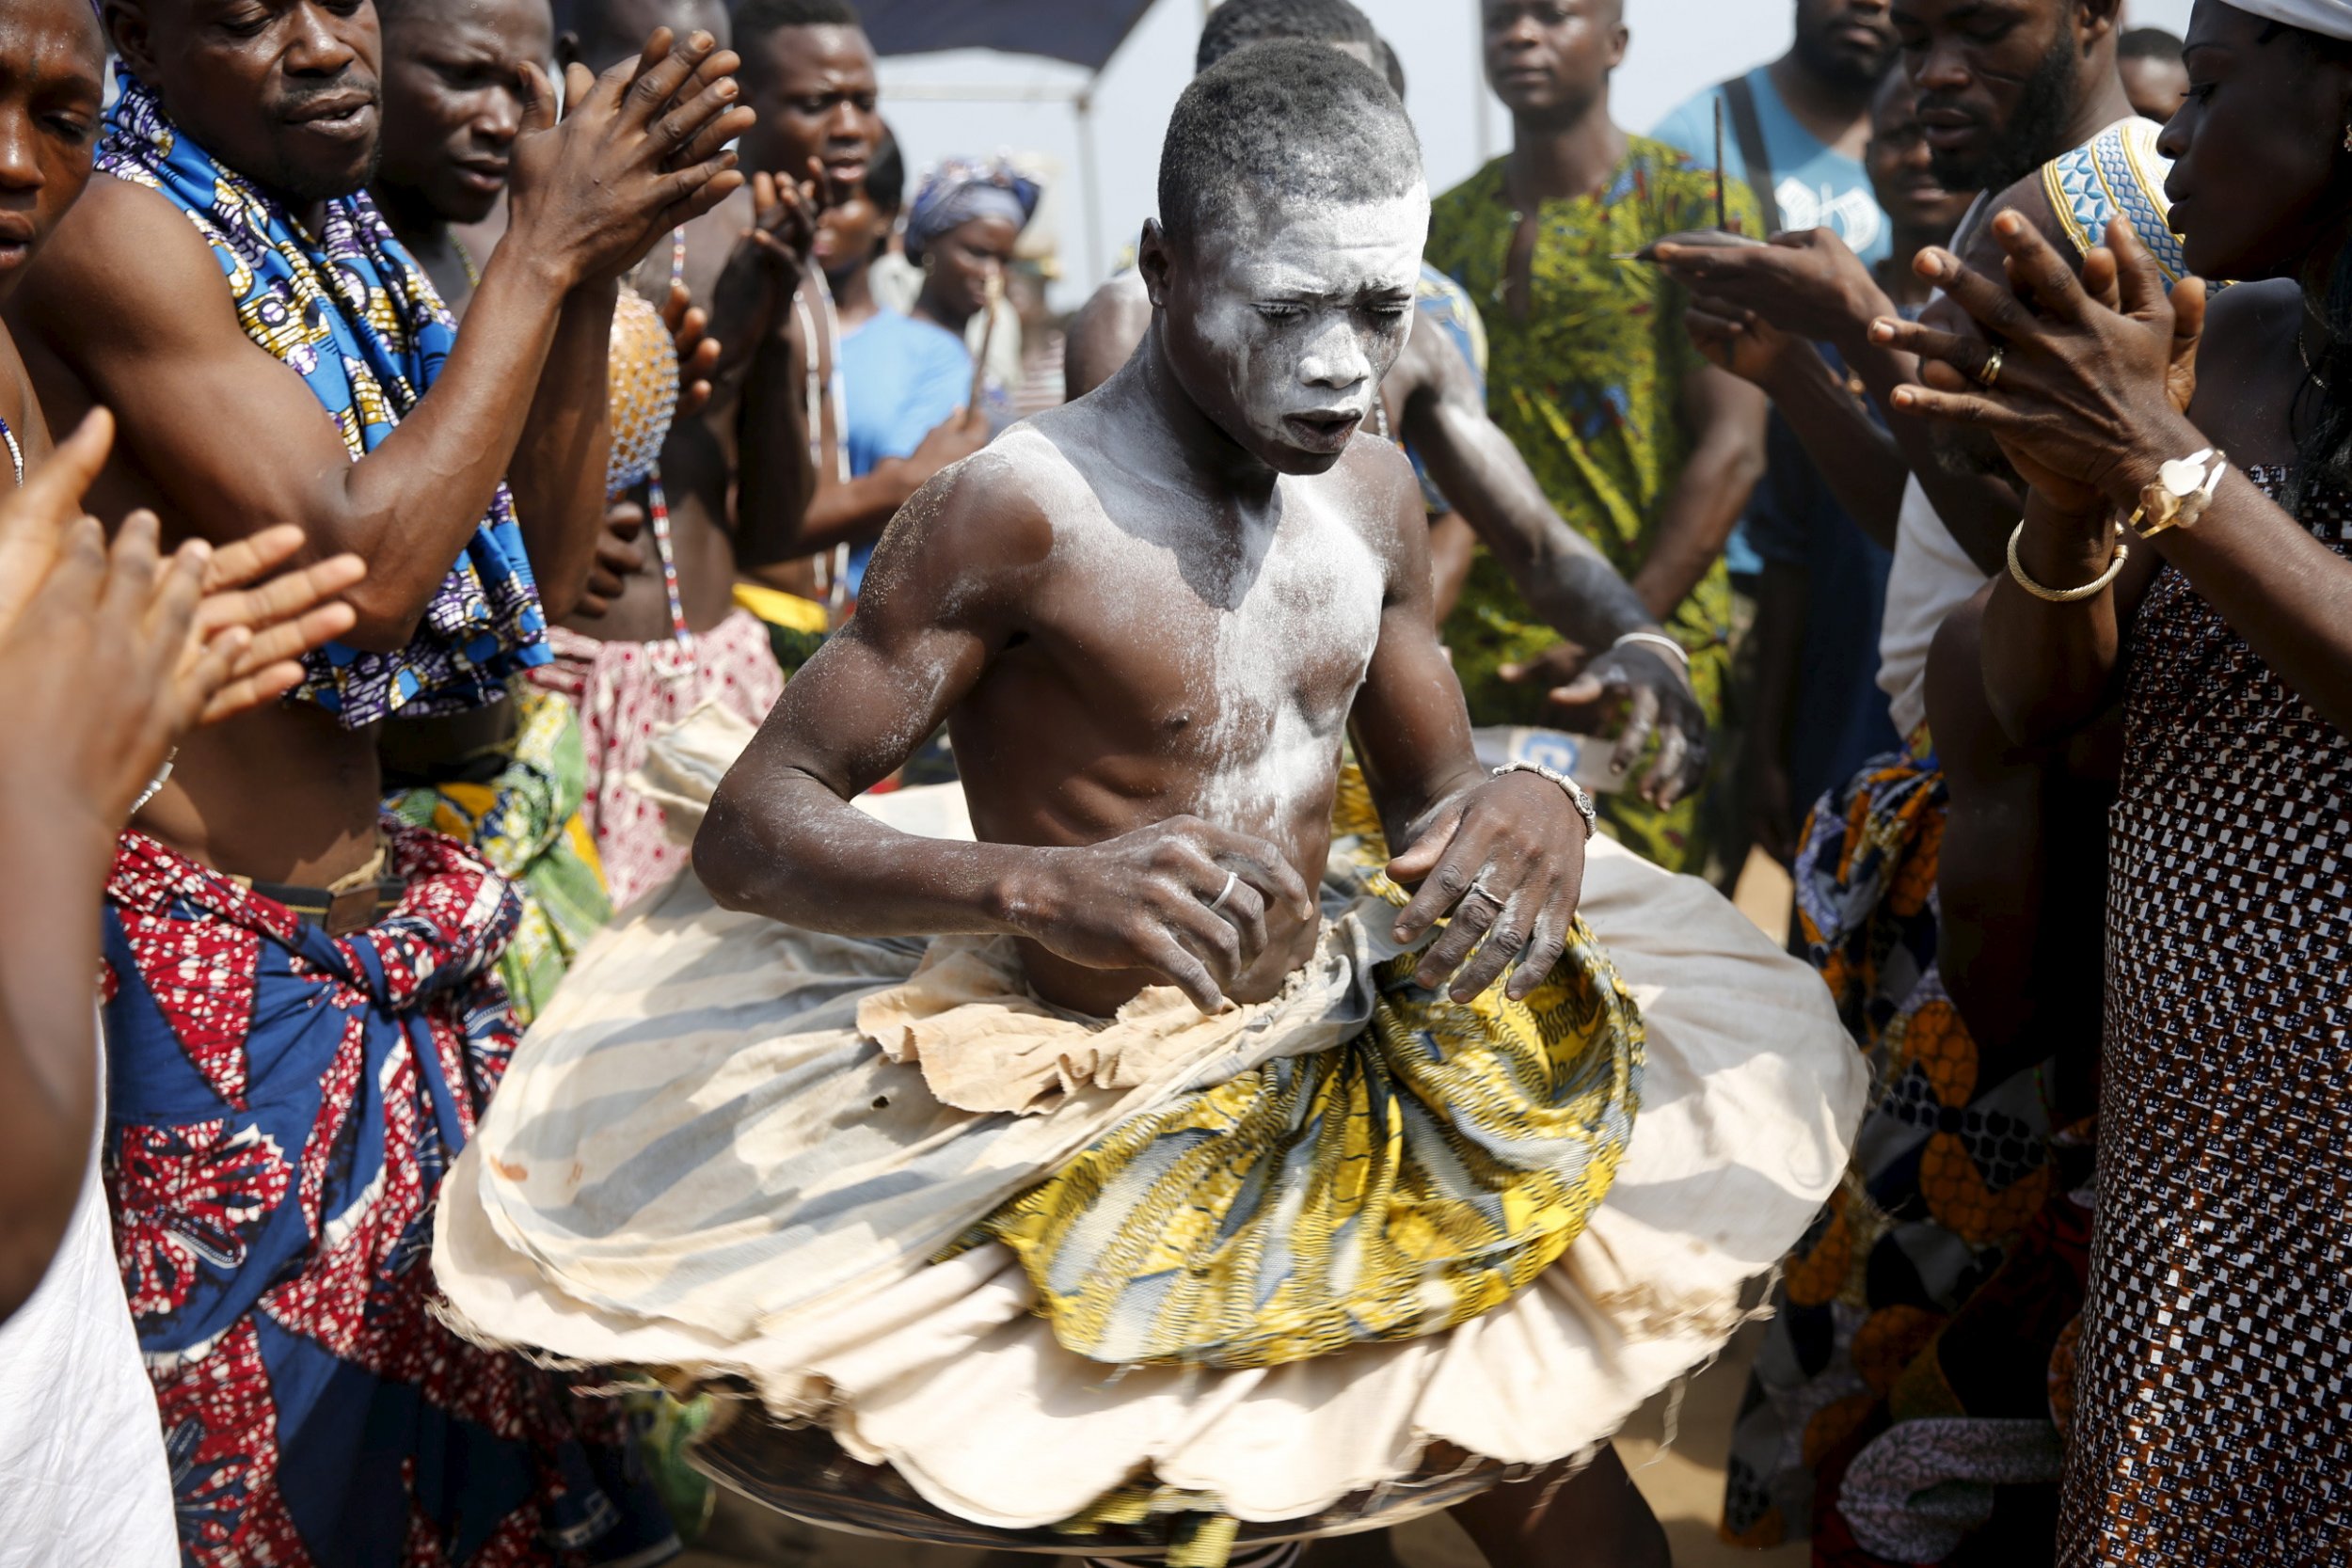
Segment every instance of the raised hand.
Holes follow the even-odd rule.
[[[755,219],[731,250],[713,289],[712,310],[725,349],[711,379],[723,383],[732,377],[778,326],[806,272],[830,188],[821,161],[811,157],[808,181],[783,180],[763,170],[753,175],[751,182]]]
[[[1709,296],[1693,298],[1685,309],[1685,326],[1695,346],[1713,365],[1768,390],[1797,353],[1812,353],[1811,345],[1778,328],[1748,309],[1730,301]]]
[[[1819,229],[1780,234],[1766,245],[1725,246],[1659,242],[1653,248],[1656,262],[1692,292],[1752,312],[1759,319],[1801,339],[1851,343],[1872,319],[1892,309],[1866,264],[1831,230]]]
[[[678,389],[673,420],[697,417],[709,404],[713,394],[712,378],[721,356],[722,343],[708,333],[708,312],[691,304],[691,293],[682,281],[675,281],[660,310],[660,317],[671,334],[679,367]]]
[[[1933,418],[1984,426],[2032,486],[2067,512],[2104,518],[2103,504],[2126,510],[2161,464],[2201,444],[2184,416],[2182,399],[2194,388],[2196,349],[2202,329],[2204,292],[2201,279],[2185,279],[2167,295],[2161,271],[2123,217],[2108,228],[2108,260],[2095,249],[2086,262],[2090,289],[2024,216],[2007,210],[1992,221],[2009,276],[1997,281],[1972,271],[1946,250],[1925,250],[1917,262],[1985,331],[1984,341],[1888,318],[1872,324],[1872,340],[1916,354],[1922,360],[1921,384],[1897,389],[1897,406]],[[2113,269],[2112,305],[2103,298],[2109,266]]]
[[[1450,913],[1450,924],[1423,955],[1414,983],[1434,990],[1452,980],[1450,994],[1458,1003],[1474,999],[1516,963],[1506,995],[1519,1001],[1541,984],[1565,949],[1581,894],[1587,828],[1562,787],[1536,773],[1507,772],[1456,797],[1387,869],[1394,880],[1420,888],[1395,923],[1399,942],[1415,942]]]
[[[663,27],[655,31],[640,58],[595,77],[577,63],[567,71],[564,111],[559,124],[552,87],[536,65],[523,65],[524,129],[512,152],[511,225],[501,245],[517,244],[565,285],[618,277],[643,258],[660,235],[713,208],[743,182],[726,144],[753,123],[753,112],[738,103],[737,56],[699,31],[679,42]]]
[[[5,634],[40,590],[55,563],[69,529],[83,516],[82,496],[102,471],[111,449],[114,426],[111,414],[103,408],[92,408],[71,436],[55,446],[49,459],[32,470],[22,489],[0,494],[0,634]]]
[[[274,527],[213,551],[178,678],[187,686],[186,700],[201,699],[199,722],[214,723],[259,706],[293,689],[304,676],[301,656],[350,631],[357,613],[340,597],[366,578],[365,562],[356,554],[342,554],[307,566],[278,571],[303,550],[307,537],[297,524]],[[240,630],[248,635],[219,682],[213,686],[206,657],[223,636]]]
[[[1204,1014],[1219,1011],[1229,990],[1268,947],[1268,913],[1287,911],[1296,922],[1314,918],[1312,894],[1279,849],[1263,840],[1216,827],[1193,816],[1178,816],[1090,847],[1040,851],[1042,874],[1031,914],[1020,922],[1025,933],[1064,959],[1092,968],[1149,971],[1180,989]]]

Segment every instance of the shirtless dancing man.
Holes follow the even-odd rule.
[[[694,850],[700,879],[596,940],[452,1182],[437,1246],[454,1306],[478,1331],[574,1354],[573,1335],[630,1322],[645,1359],[740,1369],[777,1413],[818,1414],[853,1459],[886,1458],[932,1510],[999,1529],[1049,1529],[1143,1488],[1172,1512],[1295,1539],[1350,1495],[1338,1528],[1390,1523],[1399,1497],[1448,1504],[1496,1562],[1663,1563],[1666,1539],[1604,1440],[1635,1403],[1730,1332],[1740,1279],[1804,1226],[1820,1189],[1782,1160],[1830,1154],[1860,1086],[1812,977],[1749,931],[1737,939],[1751,1027],[1716,1069],[1693,1069],[1670,1005],[1645,1019],[1578,912],[1587,888],[1645,878],[1671,900],[1721,901],[1599,841],[1575,786],[1534,769],[1477,768],[1462,697],[1434,634],[1423,502],[1403,454],[1360,431],[1409,329],[1428,200],[1411,125],[1380,78],[1336,49],[1284,40],[1244,50],[1198,77],[1173,115],[1139,262],[1154,315],[1135,358],[1091,396],[1027,421],[928,484],[883,535],[857,614],[803,670],[718,792]],[[1628,1233],[1601,1199],[1644,1186],[1626,1149],[1645,1069],[1664,1104],[1781,1130],[1730,1162],[1668,1128],[1657,1148],[1691,1180]],[[911,837],[851,804],[946,721],[978,843]],[[1474,1495],[1431,1441],[1539,1470],[1590,1451],[1574,1476]],[[1591,1225],[1624,1290],[1555,1262]],[[1715,1176],[1734,1162],[1774,1196],[1739,1217]],[[1704,1302],[1650,1293],[1733,1250]],[[1788,1067],[1769,1091],[1725,1088],[1759,1054]],[[1658,923],[1710,941],[1706,911]]]

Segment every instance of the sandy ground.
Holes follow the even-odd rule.
[[[1619,1454],[1666,1528],[1677,1568],[1794,1568],[1810,1560],[1804,1543],[1760,1553],[1726,1546],[1717,1535],[1724,1455],[1759,1332],[1753,1326],[1740,1335],[1713,1366],[1649,1402],[1616,1438]],[[723,1497],[717,1516],[697,1549],[679,1560],[679,1568],[980,1568],[986,1553],[882,1541],[809,1528],[731,1495]],[[1395,1548],[1406,1568],[1484,1568],[1484,1560],[1457,1528],[1441,1515],[1404,1526],[1394,1532]],[[1779,868],[1758,854],[1746,868],[1736,899],[1739,907],[1777,941],[1785,934],[1792,889]]]

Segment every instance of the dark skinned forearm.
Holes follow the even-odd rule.
[[[575,289],[565,297],[547,360],[507,475],[520,526],[547,615],[551,622],[571,613],[583,590],[605,515],[604,482],[611,455],[608,384],[611,330],[618,285],[606,281]]]
[[[1841,505],[1873,542],[1891,551],[1895,546],[1901,502],[1910,472],[1900,450],[1809,343],[1793,347],[1765,388],[1777,410],[1804,447]]]
[[[1406,438],[1422,456],[1438,486],[1510,574],[1531,606],[1548,626],[1586,649],[1605,649],[1629,632],[1655,628],[1657,624],[1642,598],[1602,555],[1559,516],[1516,448],[1476,403],[1442,395],[1416,399],[1405,413]]]
[[[1939,457],[1929,420],[1902,413],[1892,398],[1896,388],[1916,382],[1919,363],[1915,356],[1858,337],[1838,346],[1887,417],[1888,428],[1910,473],[1916,477],[1942,523],[1978,568],[1990,575],[2004,570],[2007,536],[2018,520],[2021,503],[2017,490],[1993,475],[1948,472]]]
[[[1655,541],[1631,584],[1654,618],[1663,623],[1690,596],[1722,555],[1731,532],[1765,467],[1763,449],[1764,401],[1760,393],[1741,386],[1753,402],[1752,409],[1736,406],[1702,424],[1699,440],[1664,503]]]
[[[305,520],[312,559],[355,552],[368,562],[369,577],[346,595],[359,620],[343,641],[362,648],[392,652],[405,645],[488,506],[517,449],[554,341],[570,282],[510,242],[494,251],[448,359],[430,393],[366,459],[347,467],[331,495]],[[602,378],[592,384],[600,401]]]
[[[806,349],[796,327],[768,334],[746,370],[737,410],[739,462],[735,548],[739,563],[748,571],[774,565],[813,553],[802,541],[805,519],[817,490],[818,469],[812,456],[812,434],[808,427]]]
[[[54,779],[0,779],[0,806],[10,822],[43,824],[37,830],[0,834],[0,879],[17,895],[0,906],[0,1322],[5,1322],[36,1290],[71,1221],[82,1184],[96,1117],[98,1060],[93,978],[99,972],[102,893],[113,851],[113,837],[89,818],[87,801],[56,799]]]

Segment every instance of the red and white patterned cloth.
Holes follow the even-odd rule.
[[[584,815],[596,841],[615,911],[669,882],[689,863],[689,848],[670,838],[664,810],[628,786],[628,779],[641,766],[654,738],[712,699],[756,726],[781,696],[785,680],[761,621],[739,610],[707,632],[687,641],[603,641],[560,626],[548,631],[555,662],[532,673],[533,683],[565,697],[577,708],[584,734],[587,771]]]

